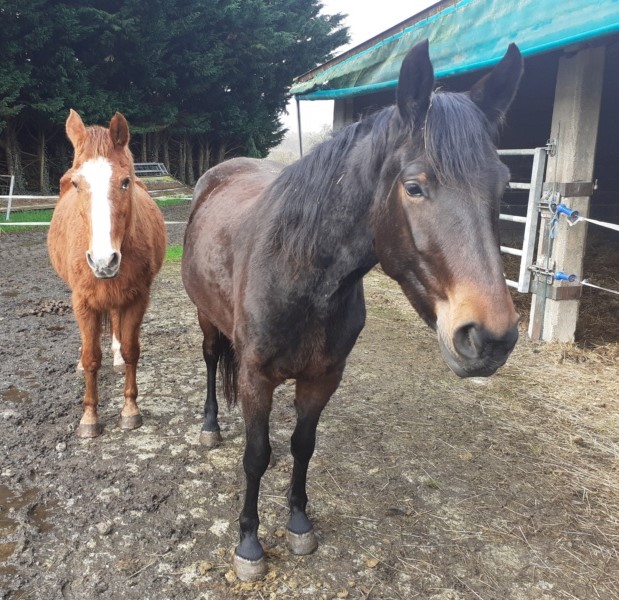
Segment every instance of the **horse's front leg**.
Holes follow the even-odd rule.
[[[100,342],[102,315],[89,309],[74,299],[74,312],[80,331],[82,343],[80,362],[83,368],[85,377],[85,393],[83,403],[83,414],[76,432],[79,437],[90,438],[99,436],[102,432],[102,426],[99,421],[97,411],[98,399],[97,378],[102,358]]]
[[[124,404],[121,413],[119,424],[122,429],[129,430],[139,428],[142,424],[142,417],[137,402],[138,391],[136,378],[137,366],[140,355],[139,333],[143,317],[146,310],[147,301],[137,300],[134,304],[123,309],[120,314],[121,353],[125,364]]]
[[[342,364],[338,369],[319,379],[305,380],[297,380],[296,389],[295,405],[297,413],[297,423],[291,439],[291,452],[294,459],[291,483],[288,492],[288,500],[290,511],[290,516],[287,526],[287,540],[293,553],[301,555],[309,554],[315,550],[318,544],[311,522],[307,516],[306,511],[308,499],[306,491],[306,484],[308,467],[315,448],[316,430],[321,413],[331,396],[337,388],[340,382],[344,366]]]
[[[261,579],[267,572],[263,549],[258,539],[259,516],[257,506],[261,479],[269,464],[271,449],[269,438],[269,418],[274,388],[273,384],[256,373],[244,373],[241,367],[239,378],[239,394],[242,405],[246,431],[246,442],[243,463],[246,479],[245,501],[239,518],[240,530],[240,541],[235,551],[234,560],[234,569],[238,578],[245,581]]]

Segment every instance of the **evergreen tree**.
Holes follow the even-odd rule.
[[[20,160],[22,149],[39,157],[37,168],[30,166],[24,171],[29,183],[42,189],[66,167],[69,152],[62,128],[70,107],[79,111],[87,123],[107,123],[115,111],[123,112],[129,120],[139,159],[167,160],[182,179],[192,183],[196,174],[229,155],[264,156],[284,135],[278,119],[286,106],[291,79],[329,58],[333,50],[347,41],[347,32],[341,25],[342,15],[322,15],[319,0],[29,0],[0,0],[0,49],[3,58],[0,68],[0,145],[6,150],[4,165],[0,155],[0,172],[22,171]]]

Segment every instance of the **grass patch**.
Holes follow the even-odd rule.
[[[165,260],[169,262],[178,262],[182,259],[183,253],[183,246],[179,244],[173,244],[167,248],[166,253]]]
[[[155,201],[160,208],[169,207],[187,204],[191,201],[191,198],[186,197],[176,197],[172,196],[172,197],[155,198]]]
[[[3,211],[0,215],[0,231],[5,232],[16,231],[20,231],[40,229],[43,226],[6,226],[7,223],[40,222],[50,223],[53,211],[52,209],[37,209],[39,210],[17,211],[11,212],[10,218],[6,222],[6,213]]]

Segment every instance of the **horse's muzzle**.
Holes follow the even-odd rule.
[[[453,347],[448,347],[439,334],[439,344],[444,358],[448,365],[459,377],[491,376],[499,368],[505,364],[518,339],[518,328],[516,323],[502,335],[497,335],[490,332],[481,325],[470,323],[458,328],[452,338]]]
[[[86,252],[87,262],[93,273],[98,279],[108,279],[116,277],[120,272],[121,254],[117,251],[113,251],[108,257],[95,259],[91,251],[90,250]]]

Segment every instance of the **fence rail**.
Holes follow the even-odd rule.
[[[160,163],[153,162],[151,163],[135,163],[134,166],[136,175],[141,176],[168,176],[169,173],[164,164]]]

